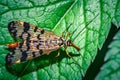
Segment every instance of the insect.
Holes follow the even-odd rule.
[[[72,42],[69,38],[68,40],[69,33],[67,33],[65,38],[63,38],[64,36],[64,32],[62,33],[62,37],[59,36],[53,33],[54,32],[47,31],[41,28],[38,28],[38,27],[28,23],[20,21],[13,21],[8,24],[8,29],[10,33],[16,41],[17,37],[18,38],[22,39],[22,41],[8,44],[7,45],[10,49],[10,54],[9,52],[6,56],[6,64],[11,64],[18,63],[28,60],[30,60],[37,57],[41,56],[45,54],[49,55],[52,51],[58,50],[58,54],[56,56],[57,58],[60,54],[60,48],[63,47],[64,47],[67,55],[75,61],[73,62],[76,62],[72,56],[70,56],[66,48],[68,46],[74,47],[78,52],[81,49],[72,43],[74,42]],[[86,27],[88,25],[100,14],[98,13],[82,30],[76,35],[74,39],[76,39],[77,36],[78,38],[78,36]]]
[[[64,32],[62,33],[62,37],[61,37],[57,35],[52,32],[48,31],[28,23],[19,21],[13,21],[8,24],[8,29],[11,35],[14,39],[18,38],[22,39],[22,41],[9,44],[6,45],[10,48],[10,53],[7,54],[6,59],[6,64],[10,64],[24,62],[22,61],[30,60],[37,57],[41,56],[45,54],[49,55],[52,51],[58,50],[58,54],[57,54],[56,58],[57,57],[60,55],[60,51],[59,49],[62,47],[64,47],[67,55],[72,58],[72,56],[70,56],[66,48],[67,46],[71,46],[75,48],[78,51],[81,49],[79,48],[75,45],[74,45],[70,39],[67,40],[67,39],[69,35],[69,33],[67,34],[65,39],[62,38],[64,34]]]

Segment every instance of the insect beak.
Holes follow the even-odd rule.
[[[70,40],[67,41],[67,46],[71,46],[74,47],[78,52],[80,49],[80,48],[73,44],[74,43]]]
[[[80,49],[81,48],[79,48],[71,42],[70,46],[74,47],[78,52]]]

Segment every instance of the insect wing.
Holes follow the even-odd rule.
[[[38,50],[35,46],[36,44],[31,42],[31,40],[35,40],[35,38],[37,42],[37,40],[40,36],[40,34],[44,32],[44,30],[28,23],[19,21],[13,21],[8,24],[8,29],[10,33],[13,37],[14,38],[18,38],[23,39],[23,42],[19,42],[19,45],[14,48],[11,48],[9,45],[12,45],[10,44],[7,46],[10,48],[10,53],[7,54],[6,59],[6,63],[9,64],[13,63],[17,63],[27,60],[32,59],[34,57],[40,56],[43,52],[42,50]]]
[[[44,54],[48,54],[53,51],[58,49],[62,46],[57,44],[61,44],[63,43],[59,36],[56,35],[52,32],[46,31],[43,29],[37,27],[28,23],[19,21],[13,21],[8,24],[8,29],[10,33],[14,38],[18,38],[22,39],[22,42],[19,42],[19,45],[16,47],[11,49],[10,47],[10,51],[11,51],[6,57],[6,63],[9,64],[13,63],[17,63],[32,59],[35,57],[36,57],[40,56]]]
[[[43,32],[42,29],[28,23],[19,21],[11,21],[8,25],[8,29],[11,35],[15,38],[20,38],[24,40],[29,40],[30,38],[31,37],[35,37],[33,36],[41,34],[40,31]],[[39,32],[39,33],[38,34],[38,32]]]
[[[6,62],[7,64],[18,63],[28,60],[33,59],[35,57],[41,56],[43,53],[43,51],[41,50],[36,49],[36,47],[34,47],[33,48],[32,43],[27,43],[21,42],[18,44],[20,45],[15,48],[10,48],[10,53],[7,54],[6,58]]]

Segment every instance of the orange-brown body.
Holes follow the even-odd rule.
[[[8,47],[11,48],[16,48],[19,44],[19,42],[14,42],[16,43],[7,44]]]

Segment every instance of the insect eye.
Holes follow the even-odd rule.
[[[67,43],[68,46],[72,45],[71,44],[71,40],[68,40]]]

